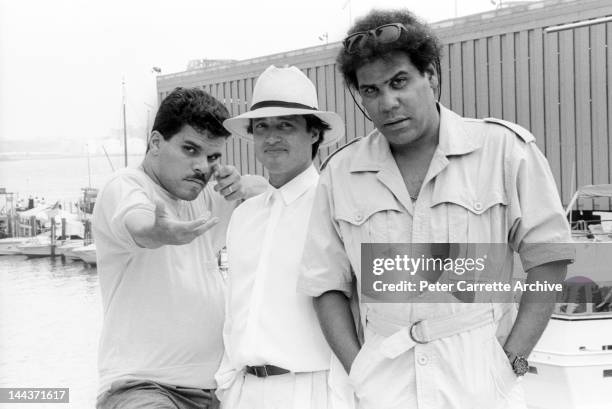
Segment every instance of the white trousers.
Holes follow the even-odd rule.
[[[328,385],[328,371],[320,371],[295,374],[291,373],[259,378],[255,376],[241,372],[230,387],[224,394],[221,403],[221,409],[334,409],[331,404],[330,393]]]
[[[366,328],[366,341],[353,364],[349,377],[359,402],[358,409],[402,409],[409,408],[430,409],[527,409],[520,380],[515,376],[501,347],[495,337],[495,329],[492,324],[450,337],[414,347],[391,359],[381,352],[385,337]]]

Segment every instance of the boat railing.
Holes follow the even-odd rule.
[[[571,229],[572,238],[582,241],[584,240],[603,241],[612,241],[612,230],[610,230],[608,225],[604,226],[599,218],[591,220],[585,219],[579,219],[581,220],[572,221],[570,225]]]

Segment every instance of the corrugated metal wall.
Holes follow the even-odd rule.
[[[531,130],[548,159],[564,203],[568,203],[576,187],[586,184],[608,183],[612,181],[612,145],[609,141],[612,125],[612,49],[612,22],[595,23],[582,27],[551,31],[550,27],[612,15],[612,2],[608,0],[550,0],[438,23],[434,27],[443,44],[442,75],[442,103],[461,115],[480,118],[491,116],[513,121]],[[336,68],[334,61],[340,44],[323,46],[244,61],[230,66],[168,75],[158,77],[159,101],[177,86],[199,86],[224,102],[233,116],[246,111],[256,77],[269,65],[293,64],[301,68],[317,87],[320,108],[337,111],[346,122],[347,136],[338,145],[370,131],[372,126],[355,105]],[[244,173],[263,173],[262,167],[255,159],[251,143],[232,137],[227,148],[227,162],[234,164]],[[594,203],[595,209],[610,209],[609,202],[605,200]],[[319,160],[325,158],[335,147],[321,151]],[[584,208],[591,208],[593,203],[585,203]]]

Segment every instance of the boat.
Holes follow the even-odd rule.
[[[73,248],[69,248],[64,251],[62,255],[63,256],[65,260],[80,260],[80,256],[76,253],[75,254],[74,250],[85,246],[81,245]]]
[[[529,357],[530,368],[523,383],[529,409],[609,409],[612,405],[612,282],[595,282],[588,277],[576,275],[577,269],[573,266],[568,269],[571,276],[566,282],[566,289],[562,300],[557,304],[546,329]],[[612,244],[596,245],[609,253],[612,248]],[[586,261],[578,256],[577,263]]]
[[[54,205],[49,205],[39,208],[30,209],[29,211],[21,213],[20,217],[26,220],[31,217],[35,217],[37,222],[44,230],[44,232],[35,237],[18,244],[17,249],[20,253],[29,257],[42,257],[62,254],[55,252],[58,248],[75,240],[82,240],[85,234],[84,229],[83,222],[79,220],[77,215],[61,210],[57,203]],[[55,240],[52,243],[51,236],[54,233]]]
[[[21,254],[17,246],[22,244],[31,239],[32,238],[26,237],[28,238],[20,237],[10,237],[8,238],[0,239],[0,255],[10,255]]]
[[[78,201],[77,206],[78,209],[81,213],[80,217],[82,220],[87,219],[91,219],[93,212],[93,210],[99,190],[100,189],[89,187],[81,188],[82,196],[80,200]]]
[[[81,247],[72,249],[70,253],[75,255],[88,264],[94,265],[97,263],[96,258],[96,251],[95,242],[86,246]]]
[[[606,212],[599,213],[608,213],[609,217],[603,220],[601,214],[588,210],[573,210],[573,207],[582,199],[596,199],[600,198],[607,199],[612,199],[612,184],[601,184],[599,185],[587,185],[580,188],[575,192],[569,204],[566,208],[566,214],[571,227],[572,239],[575,242],[599,242],[612,241],[612,213]]]
[[[67,240],[61,245],[56,248],[56,255],[60,255],[67,259],[78,259],[78,255],[73,255],[72,250],[84,246],[84,239],[77,239],[75,240]]]
[[[51,241],[49,236],[44,236],[40,235],[16,246],[20,254],[30,257],[39,257],[50,256],[52,251],[52,246]]]
[[[55,249],[53,249],[53,244],[50,239],[49,235],[40,235],[33,239],[30,239],[16,246],[19,253],[17,253],[31,257],[41,257],[54,255],[58,256],[62,255],[67,251],[72,248],[82,247],[84,244],[84,239],[77,235],[73,235],[67,238],[61,237],[57,238],[55,244]]]
[[[612,403],[612,313],[609,300],[596,311],[579,308],[557,309],[551,318],[544,333],[529,357],[530,366],[523,383],[529,409],[609,409]],[[569,305],[576,304],[570,301]]]
[[[4,239],[2,241],[6,240],[6,243],[14,242],[10,250],[7,251],[7,254],[17,254],[29,256],[41,256],[50,255],[50,244],[51,246],[50,232],[48,231],[39,234],[33,237],[23,237]],[[46,254],[48,250],[49,254]]]
[[[566,210],[572,230],[572,239],[575,244],[576,261],[568,266],[568,273],[563,294],[556,306],[546,329],[529,357],[530,366],[523,383],[529,409],[608,409],[612,407],[612,223],[606,225],[606,215],[588,211],[571,211],[580,199],[612,198],[612,185],[588,185],[577,190]]]

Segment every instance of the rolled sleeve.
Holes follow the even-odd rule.
[[[329,168],[326,168],[320,177],[316,192],[303,254],[297,286],[298,292],[315,297],[319,296],[325,292],[334,290],[343,292],[349,298],[352,294],[352,286],[353,276],[349,259],[336,221],[333,214],[333,205],[332,186]]]
[[[519,154],[520,160],[510,165],[511,206],[509,214],[511,218],[509,239],[511,246],[519,253],[525,272],[536,266],[552,262],[561,261],[574,262],[575,250],[571,243],[571,233],[561,203],[553,176],[546,159],[533,142],[522,145]]]

